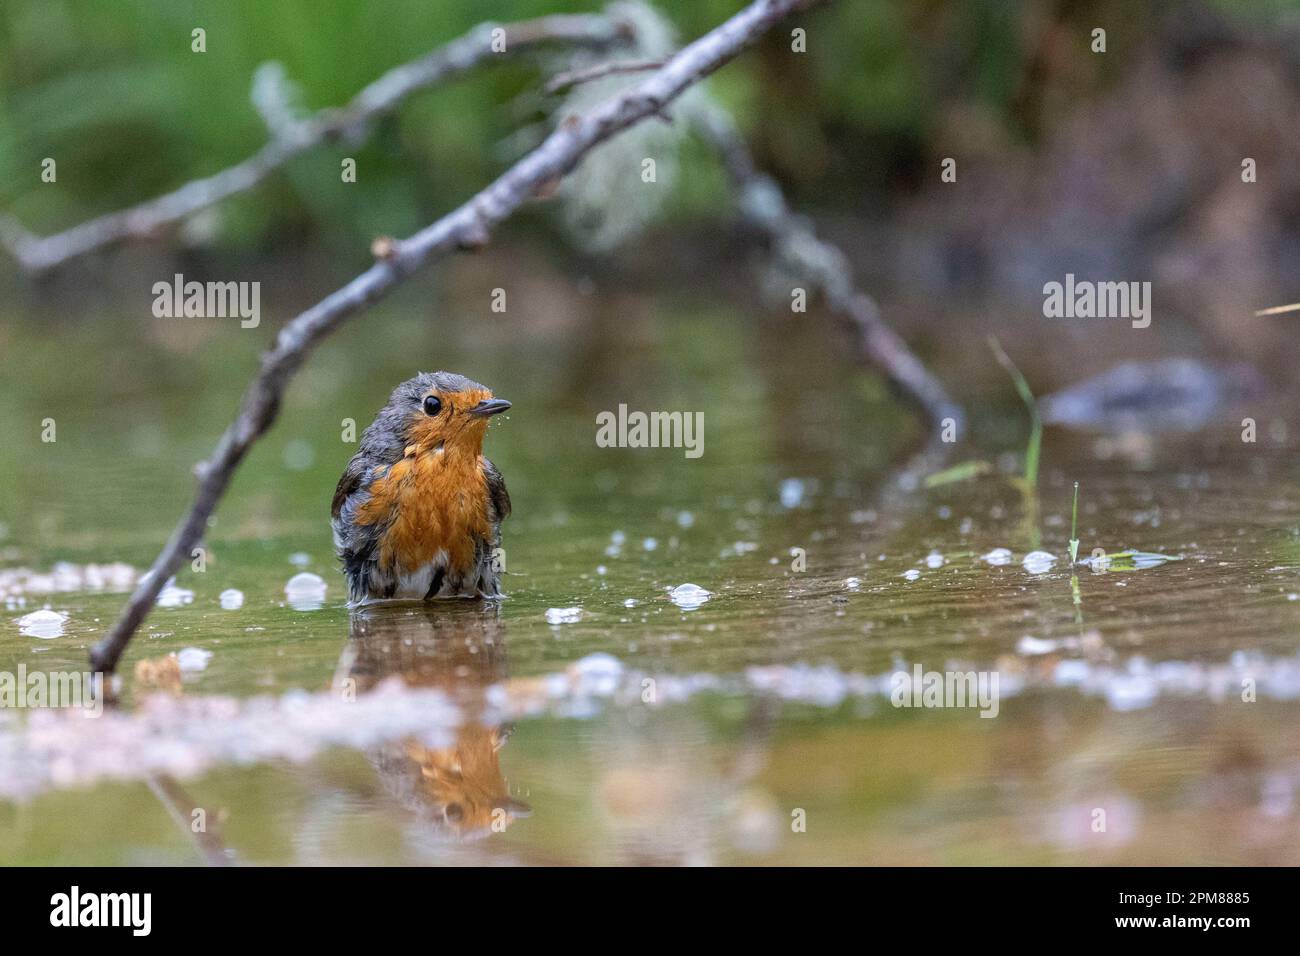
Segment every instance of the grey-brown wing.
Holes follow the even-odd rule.
[[[504,479],[500,472],[490,460],[484,457],[482,461],[489,499],[495,512],[495,521],[499,523],[511,514],[511,503]]]
[[[347,498],[359,489],[366,467],[361,455],[357,455],[351,459],[339,481],[331,504],[331,517],[337,519]]]

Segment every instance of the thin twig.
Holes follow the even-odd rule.
[[[208,520],[248,450],[275,420],[285,386],[313,348],[351,316],[371,306],[423,265],[462,249],[482,247],[488,240],[490,230],[535,195],[574,169],[594,147],[630,126],[657,113],[689,87],[708,77],[791,12],[811,6],[817,0],[758,0],[669,59],[660,70],[582,115],[570,115],[536,148],[468,202],[407,239],[393,242],[382,260],[283,327],[246,392],[238,415],[222,436],[212,456],[198,467],[199,487],[189,512],[183,517],[146,577],[140,582],[111,630],[90,652],[95,671],[113,672],[132,635],[152,608],[163,586],[202,538]]]
[[[346,106],[297,119],[282,108],[268,113],[264,103],[256,104],[272,134],[271,140],[249,158],[214,175],[186,183],[178,189],[132,207],[101,216],[54,235],[43,237],[33,234],[11,216],[0,212],[0,241],[28,272],[45,270],[92,251],[126,239],[146,237],[228,197],[249,190],[293,158],[321,144],[364,129],[372,119],[394,111],[409,95],[464,73],[492,58],[513,55],[553,42],[602,47],[626,38],[627,25],[602,15],[555,15],[509,24],[484,23],[421,58],[393,68],[357,93]],[[504,29],[504,50],[494,50],[494,31]],[[263,70],[258,75],[274,78],[276,74]]]
[[[643,59],[602,63],[561,73],[552,78],[544,88],[545,95],[553,95],[570,87],[614,75],[648,71],[660,68],[663,64],[663,60],[647,60]]]
[[[875,364],[923,411],[937,431],[949,422],[955,438],[964,432],[965,413],[895,331],[885,323],[874,300],[855,287],[847,257],[834,245],[817,237],[808,221],[791,211],[774,180],[756,169],[749,151],[728,113],[701,97],[691,110],[691,122],[722,156],[742,216],[768,238],[775,256],[814,291],[819,291],[828,306],[851,322],[857,334],[860,359]]]

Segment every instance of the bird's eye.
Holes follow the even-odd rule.
[[[424,400],[423,407],[426,414],[432,417],[438,415],[442,407],[442,403],[438,397],[434,395],[429,395]]]

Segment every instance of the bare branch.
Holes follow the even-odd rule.
[[[648,71],[663,66],[663,60],[630,60],[626,61],[607,62],[558,74],[547,83],[543,90],[546,95],[552,95],[573,86],[614,75]]]
[[[680,51],[652,75],[581,115],[568,116],[539,146],[465,204],[405,240],[394,241],[387,257],[283,327],[245,394],[239,414],[220,439],[212,456],[198,467],[199,487],[194,501],[144,579],[138,585],[111,631],[91,650],[91,661],[96,671],[113,672],[133,633],[154,605],[163,586],[201,539],[209,518],[247,452],[275,420],[286,384],[316,345],[349,318],[376,302],[421,266],[461,249],[482,245],[490,230],[550,183],[572,171],[589,151],[619,132],[659,112],[686,89],[709,76],[791,12],[808,7],[817,0],[758,0]]]
[[[551,42],[602,47],[626,38],[626,25],[601,15],[556,15],[504,25],[485,23],[415,61],[391,69],[357,93],[344,108],[325,110],[302,119],[294,118],[284,95],[283,70],[265,64],[254,83],[254,103],[272,133],[272,139],[249,158],[209,177],[192,181],[171,192],[132,207],[93,219],[58,234],[42,238],[30,232],[11,216],[0,212],[0,241],[27,271],[41,271],[122,240],[144,238],[226,198],[251,189],[291,159],[323,143],[344,136],[356,137],[375,118],[394,111],[409,95],[465,73],[489,59],[525,52]],[[494,31],[504,29],[504,51],[494,51]]]
[[[815,291],[820,291],[828,306],[848,320],[856,331],[860,360],[878,365],[926,415],[934,427],[951,418],[956,434],[964,431],[964,412],[909,348],[904,340],[885,323],[874,300],[854,286],[851,267],[843,253],[832,244],[817,237],[808,221],[790,211],[775,181],[756,170],[751,155],[728,113],[704,99],[691,109],[691,122],[722,156],[743,218],[767,236],[777,257]]]

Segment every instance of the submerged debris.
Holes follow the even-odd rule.
[[[1039,400],[1040,415],[1045,423],[1110,431],[1191,431],[1205,426],[1223,406],[1264,392],[1261,376],[1248,366],[1214,367],[1186,357],[1147,362],[1126,362],[1097,376]]]
[[[182,671],[176,654],[169,654],[158,658],[142,659],[136,662],[133,671],[134,680],[140,688],[161,690],[173,694],[180,694],[182,687]]]
[[[1109,554],[1103,553],[1078,562],[1094,571],[1130,571],[1154,568],[1169,562],[1182,560],[1181,556],[1173,556],[1157,553],[1137,551],[1123,551]]]

